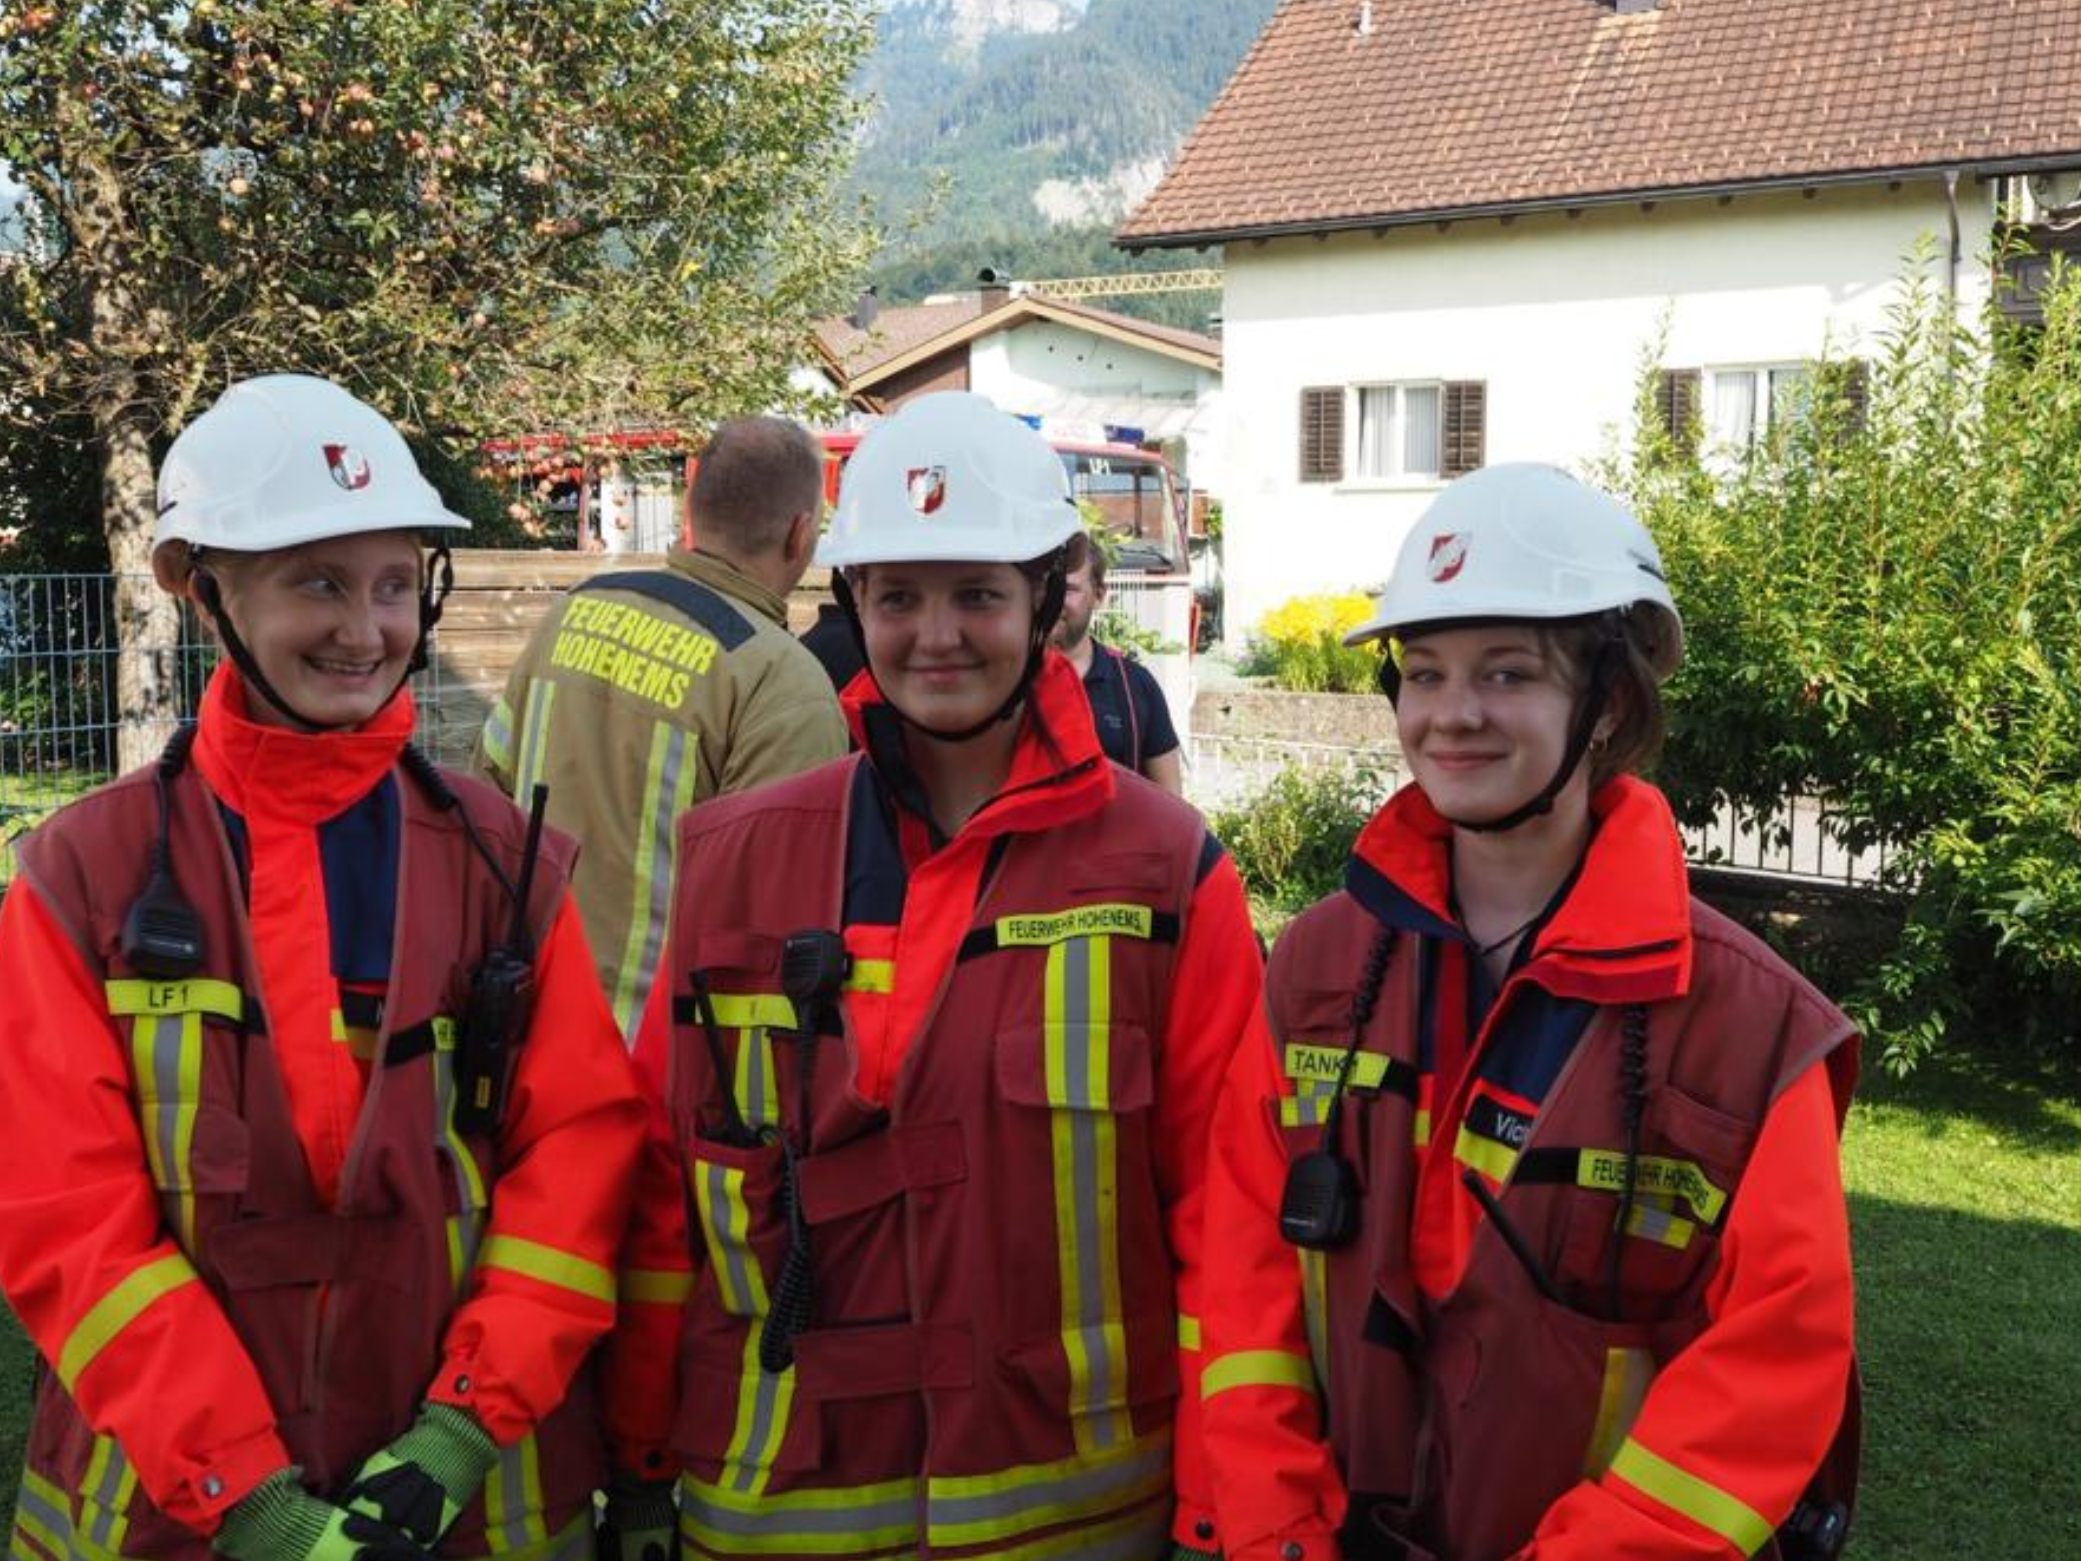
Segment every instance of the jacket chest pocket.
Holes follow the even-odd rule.
[[[1624,1202],[1627,1157],[1622,1146],[1578,1149],[1559,1276],[1565,1290],[1608,1298],[1614,1242],[1622,1246],[1619,1303],[1628,1321],[1659,1322],[1691,1314],[1702,1306],[1702,1283],[1709,1277],[1730,1202],[1755,1140],[1755,1126],[1732,1117],[1665,1083],[1651,1099],[1642,1124],[1640,1152],[1633,1165],[1633,1199],[1622,1236],[1617,1229]]]

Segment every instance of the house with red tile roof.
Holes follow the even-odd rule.
[[[1012,413],[1038,418],[1065,436],[1158,445],[1197,488],[1217,491],[1221,449],[1213,438],[1222,387],[1222,343],[1209,335],[1155,324],[1008,282],[988,281],[976,292],[913,306],[881,307],[866,294],[851,316],[819,322],[814,333],[821,390],[834,391],[858,412],[882,413],[917,395],[946,388],[975,391]]]
[[[1542,459],[1579,469],[1627,430],[1643,365],[1660,363],[1663,415],[1695,423],[1721,458],[1732,459],[1797,410],[1819,359],[1854,366],[1875,353],[1907,275],[1917,270],[1971,318],[1994,296],[2023,312],[2051,253],[2081,245],[2081,3],[2059,0],[1285,0],[1156,189],[1115,233],[1122,247],[1218,250],[1224,269],[1226,571],[1231,635],[1296,593],[1377,585],[1412,519],[1449,476],[1493,460]],[[2017,233],[2031,248],[2021,260],[1996,261],[1996,238]]]

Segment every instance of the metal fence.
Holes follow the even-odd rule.
[[[1687,856],[1692,865],[1850,889],[1873,888],[1883,883],[1890,853],[1883,844],[1852,849],[1844,842],[1845,822],[1812,799],[1796,798],[1757,817],[1726,808],[1708,825],[1683,831]],[[1345,769],[1362,772],[1369,790],[1381,799],[1411,777],[1398,751],[1391,746],[1365,747],[1197,733],[1187,742],[1187,795],[1201,808],[1232,807],[1247,800],[1283,769]]]
[[[0,884],[13,875],[13,840],[57,808],[114,773],[116,748],[114,576],[81,574],[0,576]],[[1710,826],[1685,832],[1692,863],[1855,889],[1880,883],[1888,860],[1883,846],[1852,851],[1843,842],[1842,827],[1818,802],[1797,798],[1758,820],[1726,810]],[[1180,719],[1186,743],[1188,795],[1201,807],[1233,806],[1246,801],[1285,768],[1363,770],[1368,787],[1383,798],[1409,776],[1393,746],[1353,747],[1278,739],[1192,733]],[[214,643],[185,617],[177,644],[147,649],[168,658],[183,713],[192,712],[216,659]],[[430,713],[441,707],[441,662],[438,656],[414,684],[415,696]],[[1163,672],[1183,656],[1154,658]]]

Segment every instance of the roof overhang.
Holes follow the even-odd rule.
[[[1956,175],[1980,180],[2081,166],[2081,145],[2068,152],[2016,159],[1949,161],[1908,166],[1824,172],[1678,186],[1654,186],[1377,214],[1322,218],[1132,237],[1114,236],[1114,247],[1133,253],[1148,249],[1193,248],[1344,232],[1360,232],[1660,202],[1891,184]]]
[[[990,311],[960,323],[856,375],[846,382],[848,394],[857,394],[923,362],[997,331],[1010,328],[1030,318],[1044,319],[1212,371],[1221,370],[1221,355],[1135,330],[1131,325],[1117,324],[1094,311],[1065,309],[1041,294],[1027,293],[1014,296]]]

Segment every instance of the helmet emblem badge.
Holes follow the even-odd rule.
[[[1467,559],[1468,537],[1467,533],[1450,533],[1434,536],[1431,542],[1428,560],[1428,574],[1431,582],[1443,584],[1452,580],[1461,573]]]
[[[342,490],[355,491],[368,487],[371,478],[371,471],[367,459],[357,450],[345,444],[326,444],[323,448],[332,479]]]
[[[943,465],[908,469],[906,476],[907,489],[910,505],[921,516],[930,516],[942,506],[946,491],[946,470]]]

